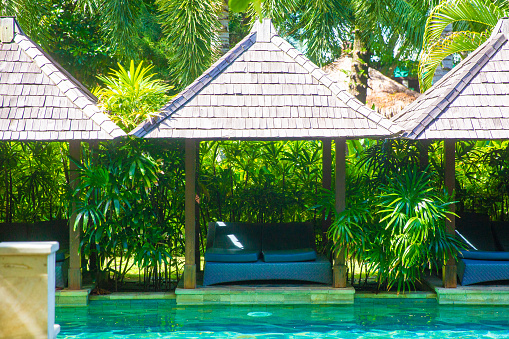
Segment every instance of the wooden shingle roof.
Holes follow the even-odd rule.
[[[99,140],[112,139],[126,134],[104,114],[96,105],[97,99],[82,85],[70,75],[35,43],[25,36],[13,18],[1,18],[1,27],[13,27],[12,39],[0,43],[0,140],[34,141]]]
[[[450,71],[439,81],[396,116],[392,120],[405,129],[404,137],[415,139],[509,139],[509,19],[505,18],[498,23],[489,39]]]
[[[303,139],[345,137],[351,138],[366,137],[379,137],[397,134],[402,130],[394,123],[368,108],[336,84],[318,67],[278,35],[270,20],[265,18],[262,23],[257,22],[249,34],[236,46],[222,57],[201,76],[166,105],[154,120],[147,120],[130,133],[139,137],[159,138],[236,139],[259,139],[296,138]]]

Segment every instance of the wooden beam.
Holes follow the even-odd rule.
[[[454,194],[455,184],[455,140],[445,140],[444,150],[445,166],[445,187],[449,195]],[[457,287],[457,269],[455,260],[453,258],[449,258],[446,264],[443,268],[443,284],[445,288],[453,288]],[[448,233],[454,235],[455,233],[455,217],[450,215],[449,220],[446,220],[446,229]],[[453,203],[449,208],[450,212],[455,212],[455,205]]]
[[[69,246],[70,254],[70,258],[68,273],[68,288],[71,290],[77,290],[81,289],[82,285],[81,262],[80,246],[81,238],[81,225],[75,228],[74,226],[76,218],[76,204],[73,202],[71,215],[69,221],[69,228],[70,242]],[[70,160],[69,171],[69,175],[70,185],[73,190],[79,185],[78,167]],[[69,141],[69,156],[78,161],[81,161],[81,141]]]
[[[195,204],[196,190],[196,141],[192,139],[185,139],[185,254],[184,277],[184,288],[188,289],[192,289],[196,288],[196,272],[195,249],[196,236],[195,219],[196,208]]]
[[[322,187],[325,189],[331,189],[332,177],[332,144],[331,139],[325,139],[321,141],[323,146],[322,167]],[[322,217],[322,233],[323,243],[325,246],[328,242],[327,232],[331,224],[331,215],[325,220],[325,211]]]
[[[200,235],[201,231],[200,226],[200,205],[195,198],[195,260],[196,268],[197,272],[201,272],[201,264],[200,243]],[[195,185],[198,198],[200,193],[199,191],[198,182],[200,164],[200,142],[198,139],[196,142],[196,171],[195,178],[196,178]]]
[[[336,162],[335,189],[336,200],[335,198],[335,207],[337,212],[341,212],[345,210],[346,204],[346,139],[344,138],[335,139]],[[333,264],[333,288],[342,288],[346,287],[346,256],[345,249],[341,249],[339,253],[337,253]]]

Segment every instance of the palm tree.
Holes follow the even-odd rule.
[[[392,59],[397,45],[399,49],[395,57],[400,57],[403,53],[410,54],[418,52],[422,44],[422,39],[428,12],[438,0],[288,0],[282,1],[266,0],[263,4],[263,16],[271,17],[280,30],[290,35],[294,32],[298,32],[296,38],[305,42],[307,56],[316,63],[321,66],[332,61],[341,55],[345,42],[353,41],[352,50],[353,60],[351,74],[350,92],[362,102],[366,102],[366,98],[368,75],[368,64],[372,55],[380,56],[389,55]]]
[[[419,65],[419,78],[421,91],[424,91],[432,85],[433,76],[437,68],[446,57],[457,52],[460,56],[465,56],[467,53],[476,49],[490,36],[491,32],[499,19],[509,14],[509,2],[505,0],[442,0],[432,11],[427,19],[422,52]],[[442,33],[447,26],[453,24],[453,32],[443,37]]]
[[[172,78],[179,82],[176,86],[182,88],[190,83],[207,69],[217,57],[219,53],[220,41],[218,35],[221,26],[219,20],[220,15],[223,10],[223,0],[155,0],[160,12],[159,21],[162,25],[164,34],[170,46],[170,52],[169,65]]]

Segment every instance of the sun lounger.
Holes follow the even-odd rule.
[[[234,223],[217,222],[210,223],[207,242],[207,250],[205,254],[204,286],[223,283],[250,281],[301,281],[331,284],[332,280],[331,264],[325,256],[317,255],[315,247],[313,227],[308,223],[258,224]]]
[[[500,244],[496,240],[495,235],[492,231],[492,225],[487,216],[471,213],[465,213],[457,221],[457,234],[468,246],[470,250],[460,252],[458,264],[458,275],[463,286],[477,283],[509,279],[509,252],[501,251]]]

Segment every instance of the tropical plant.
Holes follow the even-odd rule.
[[[162,81],[157,79],[153,79],[155,73],[148,73],[152,70],[153,66],[144,67],[141,61],[136,68],[132,60],[128,71],[122,65],[118,64],[119,70],[111,69],[109,76],[99,76],[98,79],[102,81],[106,87],[104,88],[96,88],[93,92],[99,99],[101,104],[107,111],[112,120],[118,124],[124,131],[128,132],[147,119],[152,118],[158,111],[169,99],[167,92],[173,88]]]
[[[449,258],[456,258],[459,250],[463,247],[453,234],[447,233],[445,223],[447,216],[452,214],[447,207],[455,202],[445,192],[441,193],[430,185],[430,177],[427,173],[418,171],[415,167],[406,169],[404,174],[398,175],[388,184],[381,188],[381,193],[377,200],[377,207],[383,229],[379,238],[377,249],[383,249],[379,252],[373,250],[370,254],[378,258],[377,263],[379,282],[387,281],[388,289],[396,284],[399,290],[414,287],[414,283],[421,280],[425,268],[439,270]]]
[[[509,14],[509,2],[502,0],[442,0],[431,12],[427,20],[422,53],[420,57],[419,68],[419,75],[420,87],[423,92],[431,86],[434,73],[436,69],[446,57],[452,54],[457,54],[464,56],[479,47],[490,36],[491,32],[499,19]],[[448,25],[453,25],[453,32],[446,36],[441,35]]]
[[[2,198],[0,205],[0,220],[10,223],[15,222],[27,222],[31,223],[39,221],[58,219],[65,219],[67,207],[65,199],[67,191],[67,162],[62,160],[62,155],[67,153],[65,144],[34,142],[30,143],[2,142],[0,146],[0,194]]]
[[[358,191],[361,187],[350,182],[350,193],[353,197],[344,211],[335,214],[334,220],[329,231],[329,236],[334,242],[334,250],[346,249],[349,255],[358,261],[368,264],[369,270],[377,274],[379,287],[391,288],[396,285],[398,291],[415,288],[415,283],[422,280],[424,269],[440,269],[450,257],[456,258],[458,251],[462,246],[454,236],[446,232],[445,221],[449,213],[448,206],[454,202],[445,193],[441,193],[432,187],[429,174],[420,171],[410,165],[400,173],[395,174],[388,183],[379,187],[378,194],[364,200],[365,193]]]
[[[79,184],[74,192],[74,201],[76,205],[76,216],[75,227],[83,227],[82,247],[84,256],[98,256],[98,274],[102,271],[112,271],[115,285],[122,282],[130,267],[135,264],[141,269],[150,268],[156,289],[160,289],[162,268],[168,266],[171,253],[168,232],[160,226],[157,214],[151,203],[152,190],[158,183],[159,164],[139,147],[139,141],[133,140],[123,144],[103,144],[97,155],[93,153],[88,154],[82,163],[72,160],[79,167]],[[99,276],[96,282],[101,283]]]

